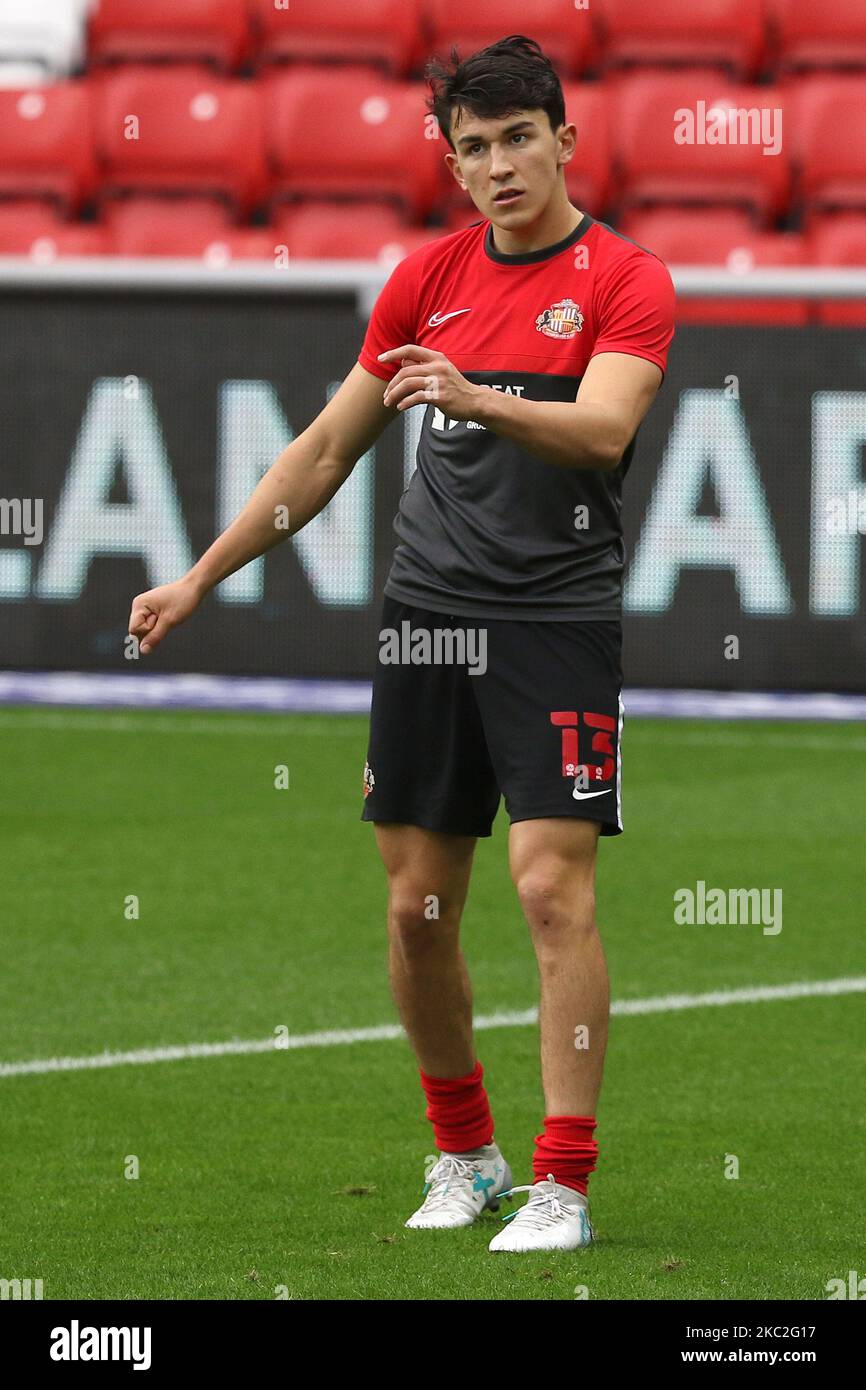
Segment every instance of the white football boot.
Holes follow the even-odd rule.
[[[530,1185],[511,1189],[511,1193],[526,1192],[530,1194],[526,1204],[511,1216],[503,1218],[509,1224],[492,1239],[488,1248],[495,1252],[507,1252],[573,1250],[590,1244],[595,1237],[589,1218],[588,1200],[584,1195],[571,1188],[557,1183],[552,1174],[548,1174],[547,1180]]]
[[[510,1169],[495,1142],[468,1153],[454,1154],[443,1152],[430,1173],[424,1188],[425,1200],[415,1213],[404,1223],[406,1227],[416,1229],[443,1229],[469,1226],[485,1210],[498,1211],[500,1195],[510,1187],[513,1178]]]

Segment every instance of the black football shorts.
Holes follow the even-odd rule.
[[[530,621],[460,617],[409,605],[385,595],[374,680],[361,820],[404,823],[458,835],[489,837],[502,795],[510,821],[568,816],[601,822],[601,835],[621,833],[620,750],[623,711],[621,697],[621,624],[617,621]]]

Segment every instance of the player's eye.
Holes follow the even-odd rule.
[[[512,137],[513,140],[524,140],[527,138],[525,133],[517,132]]]

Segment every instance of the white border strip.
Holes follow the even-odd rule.
[[[299,260],[280,267],[271,261],[233,260],[221,266],[210,265],[198,258],[168,257],[63,257],[43,264],[27,256],[0,256],[0,286],[7,289],[57,289],[151,291],[250,293],[334,293],[366,295],[378,293],[390,275],[394,264],[352,260]]]
[[[616,770],[616,803],[617,823],[620,831],[624,830],[622,818],[621,788],[622,774],[622,739],[624,724],[625,708],[621,689],[618,695],[617,761]]]
[[[218,1043],[181,1045],[75,1057],[59,1057],[27,1061],[0,1063],[0,1079],[17,1076],[112,1068],[127,1065],[145,1065],[162,1062],[351,1045],[365,1042],[398,1040],[406,1035],[398,1024],[350,1030],[331,1030],[282,1038],[258,1040],[234,1040]],[[798,982],[776,986],[759,986],[697,994],[682,994],[615,1001],[611,1007],[611,1016],[631,1016],[675,1012],[691,1009],[842,995],[866,992],[866,977],[850,977],[824,981]],[[537,1008],[503,1012],[475,1018],[475,1031],[530,1026],[537,1022]]]
[[[142,673],[110,673],[31,671],[0,671],[0,705],[62,706],[104,708],[211,710],[269,713],[370,714],[371,682],[365,681]],[[825,692],[738,692],[626,688],[623,693],[630,716],[683,719],[843,721],[866,721],[866,695]]]
[[[25,256],[0,256],[0,287],[11,289],[58,289],[152,291],[248,293],[252,292],[289,293],[357,293],[363,302],[375,297],[390,275],[394,264],[354,260],[296,260],[280,267],[270,261],[236,260],[221,266],[210,265],[197,258],[151,257],[64,257],[44,264]],[[678,296],[692,296],[827,299],[866,298],[866,269],[818,266],[754,268],[740,272],[717,265],[673,265],[669,267]]]

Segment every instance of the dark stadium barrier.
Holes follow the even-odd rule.
[[[237,291],[171,286],[158,280],[149,287],[0,282],[0,390],[3,442],[0,481],[0,666],[6,669],[130,671],[123,641],[133,594],[179,576],[231,519],[283,445],[304,429],[355,362],[364,332],[363,302],[350,288]],[[862,456],[866,425],[862,335],[853,328],[680,327],[670,354],[668,376],[641,433],[623,494],[629,564],[625,594],[627,681],[631,686],[866,691],[866,637],[862,608],[866,495]],[[321,517],[296,537],[230,579],[139,670],[368,678],[376,655],[382,590],[394,542],[392,521],[413,457],[421,408],[392,424]]]

